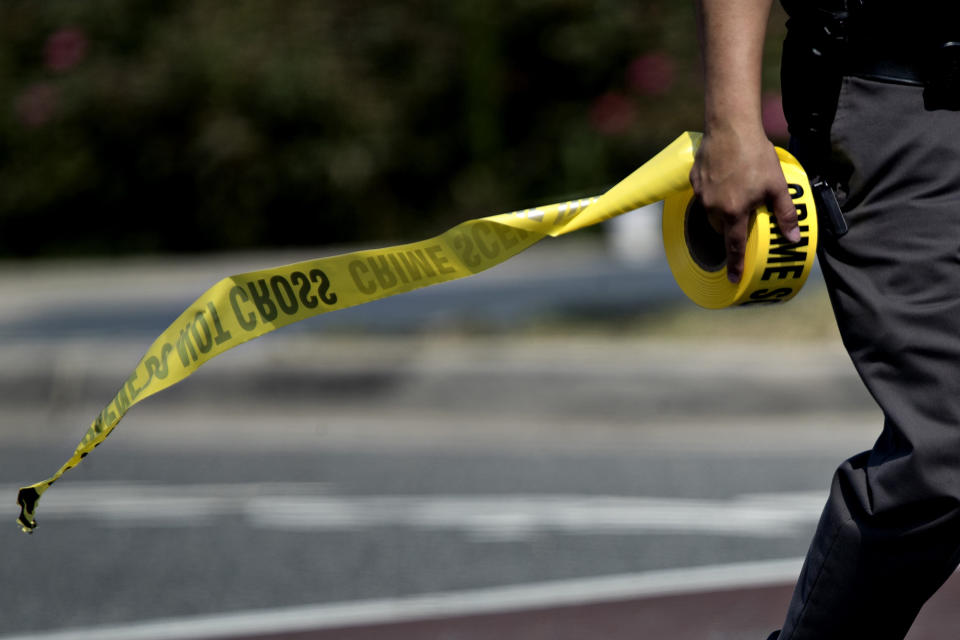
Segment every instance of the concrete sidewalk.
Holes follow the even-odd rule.
[[[466,327],[508,331],[539,317],[638,313],[684,299],[665,261],[626,262],[609,255],[600,237],[588,236],[545,240],[505,263],[476,275],[333,313],[286,328],[285,332],[349,330],[398,333]],[[157,335],[189,304],[220,279],[235,274],[354,251],[360,246],[193,256],[154,256],[14,262],[4,263],[0,276],[0,295],[6,303],[0,309],[0,339],[13,340],[135,336],[148,340]]]
[[[304,447],[587,447],[726,452],[824,451],[868,447],[879,428],[879,417],[842,351],[827,343],[749,345],[725,342],[705,345],[638,338],[506,335],[499,337],[312,336],[268,336],[218,357],[186,380],[134,407],[123,422],[121,440],[129,445],[293,449]],[[137,341],[68,341],[0,346],[0,443],[59,443],[77,439],[138,361],[144,346]]]
[[[224,353],[183,382],[134,407],[123,423],[123,441],[132,446],[334,447],[339,446],[639,447],[771,452],[869,446],[880,422],[835,335],[800,341],[770,334],[766,325],[742,327],[754,341],[714,337],[725,322],[736,337],[747,314],[691,311],[699,324],[680,333],[636,330],[616,334],[621,322],[662,311],[667,304],[688,308],[664,263],[625,263],[610,257],[598,237],[548,240],[497,268],[469,278],[304,321]],[[306,250],[190,257],[161,257],[9,263],[0,275],[0,399],[0,443],[73,443],[124,381],[151,342],[180,311],[215,281],[228,274],[340,252]],[[799,299],[793,308],[800,315],[822,308]],[[801,295],[819,295],[815,278]],[[262,427],[265,420],[278,426],[267,435]],[[591,317],[607,318],[599,332]]]

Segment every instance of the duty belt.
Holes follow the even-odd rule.
[[[915,51],[900,51],[899,53],[871,46],[863,47],[851,42],[848,47],[843,66],[846,75],[847,75],[903,84],[925,86],[928,77],[927,66],[924,56]]]
[[[932,45],[908,47],[883,47],[876,38],[870,46],[852,37],[846,49],[844,69],[846,75],[902,84],[925,87],[924,98],[927,108],[938,109],[960,110],[960,41],[949,41]]]
[[[826,66],[847,75],[930,88],[939,100],[960,95],[960,6],[945,3],[940,0],[914,0],[912,10],[877,0],[788,0],[783,2],[791,16],[787,27],[825,58]],[[960,104],[960,98],[952,101]],[[949,106],[937,108],[958,108]]]
[[[908,84],[927,85],[936,82],[945,75],[950,75],[960,57],[960,34],[956,40],[938,42],[934,39],[913,38],[908,40],[885,37],[884,32],[876,33],[850,34],[845,45],[844,66],[847,75],[851,75]]]

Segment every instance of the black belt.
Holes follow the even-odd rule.
[[[844,70],[846,75],[926,88],[924,96],[928,108],[960,110],[960,41],[896,48],[880,51],[874,46],[861,46],[854,40],[848,43],[844,60]]]
[[[908,39],[888,25],[880,27],[871,27],[859,32],[855,30],[847,36],[842,51],[841,57],[845,74],[910,85],[925,85],[930,78],[936,45],[928,40]]]
[[[879,52],[869,51],[865,52],[850,48],[844,68],[846,75],[915,86],[925,86],[930,78],[929,65],[926,61],[906,56],[893,56],[886,54],[872,55]]]

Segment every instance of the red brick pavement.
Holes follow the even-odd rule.
[[[519,638],[526,640],[627,640],[665,639],[677,640],[765,640],[770,631],[779,626],[792,589],[789,585],[706,592],[506,613],[465,616],[450,618],[256,636],[257,640],[496,640]],[[907,640],[952,640],[960,637],[960,576],[954,576],[922,611]]]

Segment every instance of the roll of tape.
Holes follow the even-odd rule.
[[[801,240],[792,244],[781,234],[774,216],[765,208],[758,209],[750,222],[743,274],[739,284],[731,283],[727,278],[725,248],[722,235],[712,228],[702,207],[695,198],[692,187],[669,196],[665,200],[662,223],[664,246],[670,267],[679,286],[692,301],[705,308],[715,309],[738,305],[773,304],[788,301],[802,288],[813,266],[818,235],[816,209],[808,178],[798,161],[784,149],[776,148],[791,197],[797,210]]]

